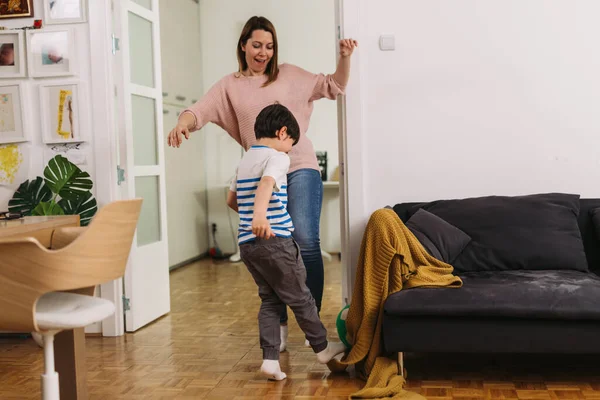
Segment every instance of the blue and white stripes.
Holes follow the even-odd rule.
[[[252,222],[253,218],[256,193],[261,177],[256,178],[238,179],[236,186],[237,199],[240,222],[238,233],[238,243],[241,244],[257,238],[252,232]],[[266,215],[274,234],[279,237],[291,237],[291,233],[294,229],[292,220],[287,211],[287,205],[288,201],[287,192],[287,185],[281,185],[279,192],[273,191],[268,206]]]

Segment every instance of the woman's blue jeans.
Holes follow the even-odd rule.
[[[301,256],[307,272],[307,279],[306,283],[316,303],[317,308],[320,312],[324,286],[324,269],[320,243],[320,218],[323,196],[323,185],[320,172],[313,169],[300,169],[287,175],[288,187],[287,186],[288,200],[287,210],[292,219],[295,228],[293,235],[301,250]],[[287,307],[283,307],[280,323],[288,322]]]

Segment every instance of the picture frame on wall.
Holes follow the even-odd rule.
[[[24,32],[21,30],[12,30],[8,31],[4,30],[0,30],[0,79],[7,78],[14,78],[25,77],[26,72]]]
[[[46,28],[37,30],[28,30],[26,35],[28,55],[27,63],[29,76],[38,78],[43,77],[49,77],[70,76],[75,74],[74,69],[75,50],[73,33],[70,28]]]
[[[45,144],[72,143],[86,142],[83,130],[82,118],[83,102],[81,85],[79,81],[55,81],[46,83],[40,85],[40,106],[42,121],[43,140]]]
[[[23,83],[4,83],[0,82],[0,144],[15,143],[28,141],[25,129],[24,119],[25,109]]]
[[[46,25],[77,23],[82,23],[87,21],[87,0],[43,0],[44,4],[44,21]]]
[[[27,18],[34,17],[34,12],[33,8],[34,4],[34,0],[0,0],[0,19]]]

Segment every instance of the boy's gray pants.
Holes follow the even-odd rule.
[[[327,332],[318,315],[315,301],[306,285],[306,270],[300,254],[300,248],[293,238],[285,238],[275,237],[267,240],[257,238],[250,242],[240,245],[241,257],[258,286],[258,292],[262,302],[258,317],[261,349],[263,350],[263,359],[272,360],[279,360],[280,334],[280,315],[285,305],[289,306],[292,310],[300,327],[316,354],[327,347]]]

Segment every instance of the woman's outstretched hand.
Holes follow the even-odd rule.
[[[183,141],[183,137],[189,140],[190,133],[188,127],[184,124],[178,123],[170,132],[168,136],[168,145],[172,147],[179,147]]]
[[[359,43],[355,40],[351,39],[343,39],[339,41],[340,47],[340,55],[344,57],[346,57],[351,56],[356,46],[357,48]]]

